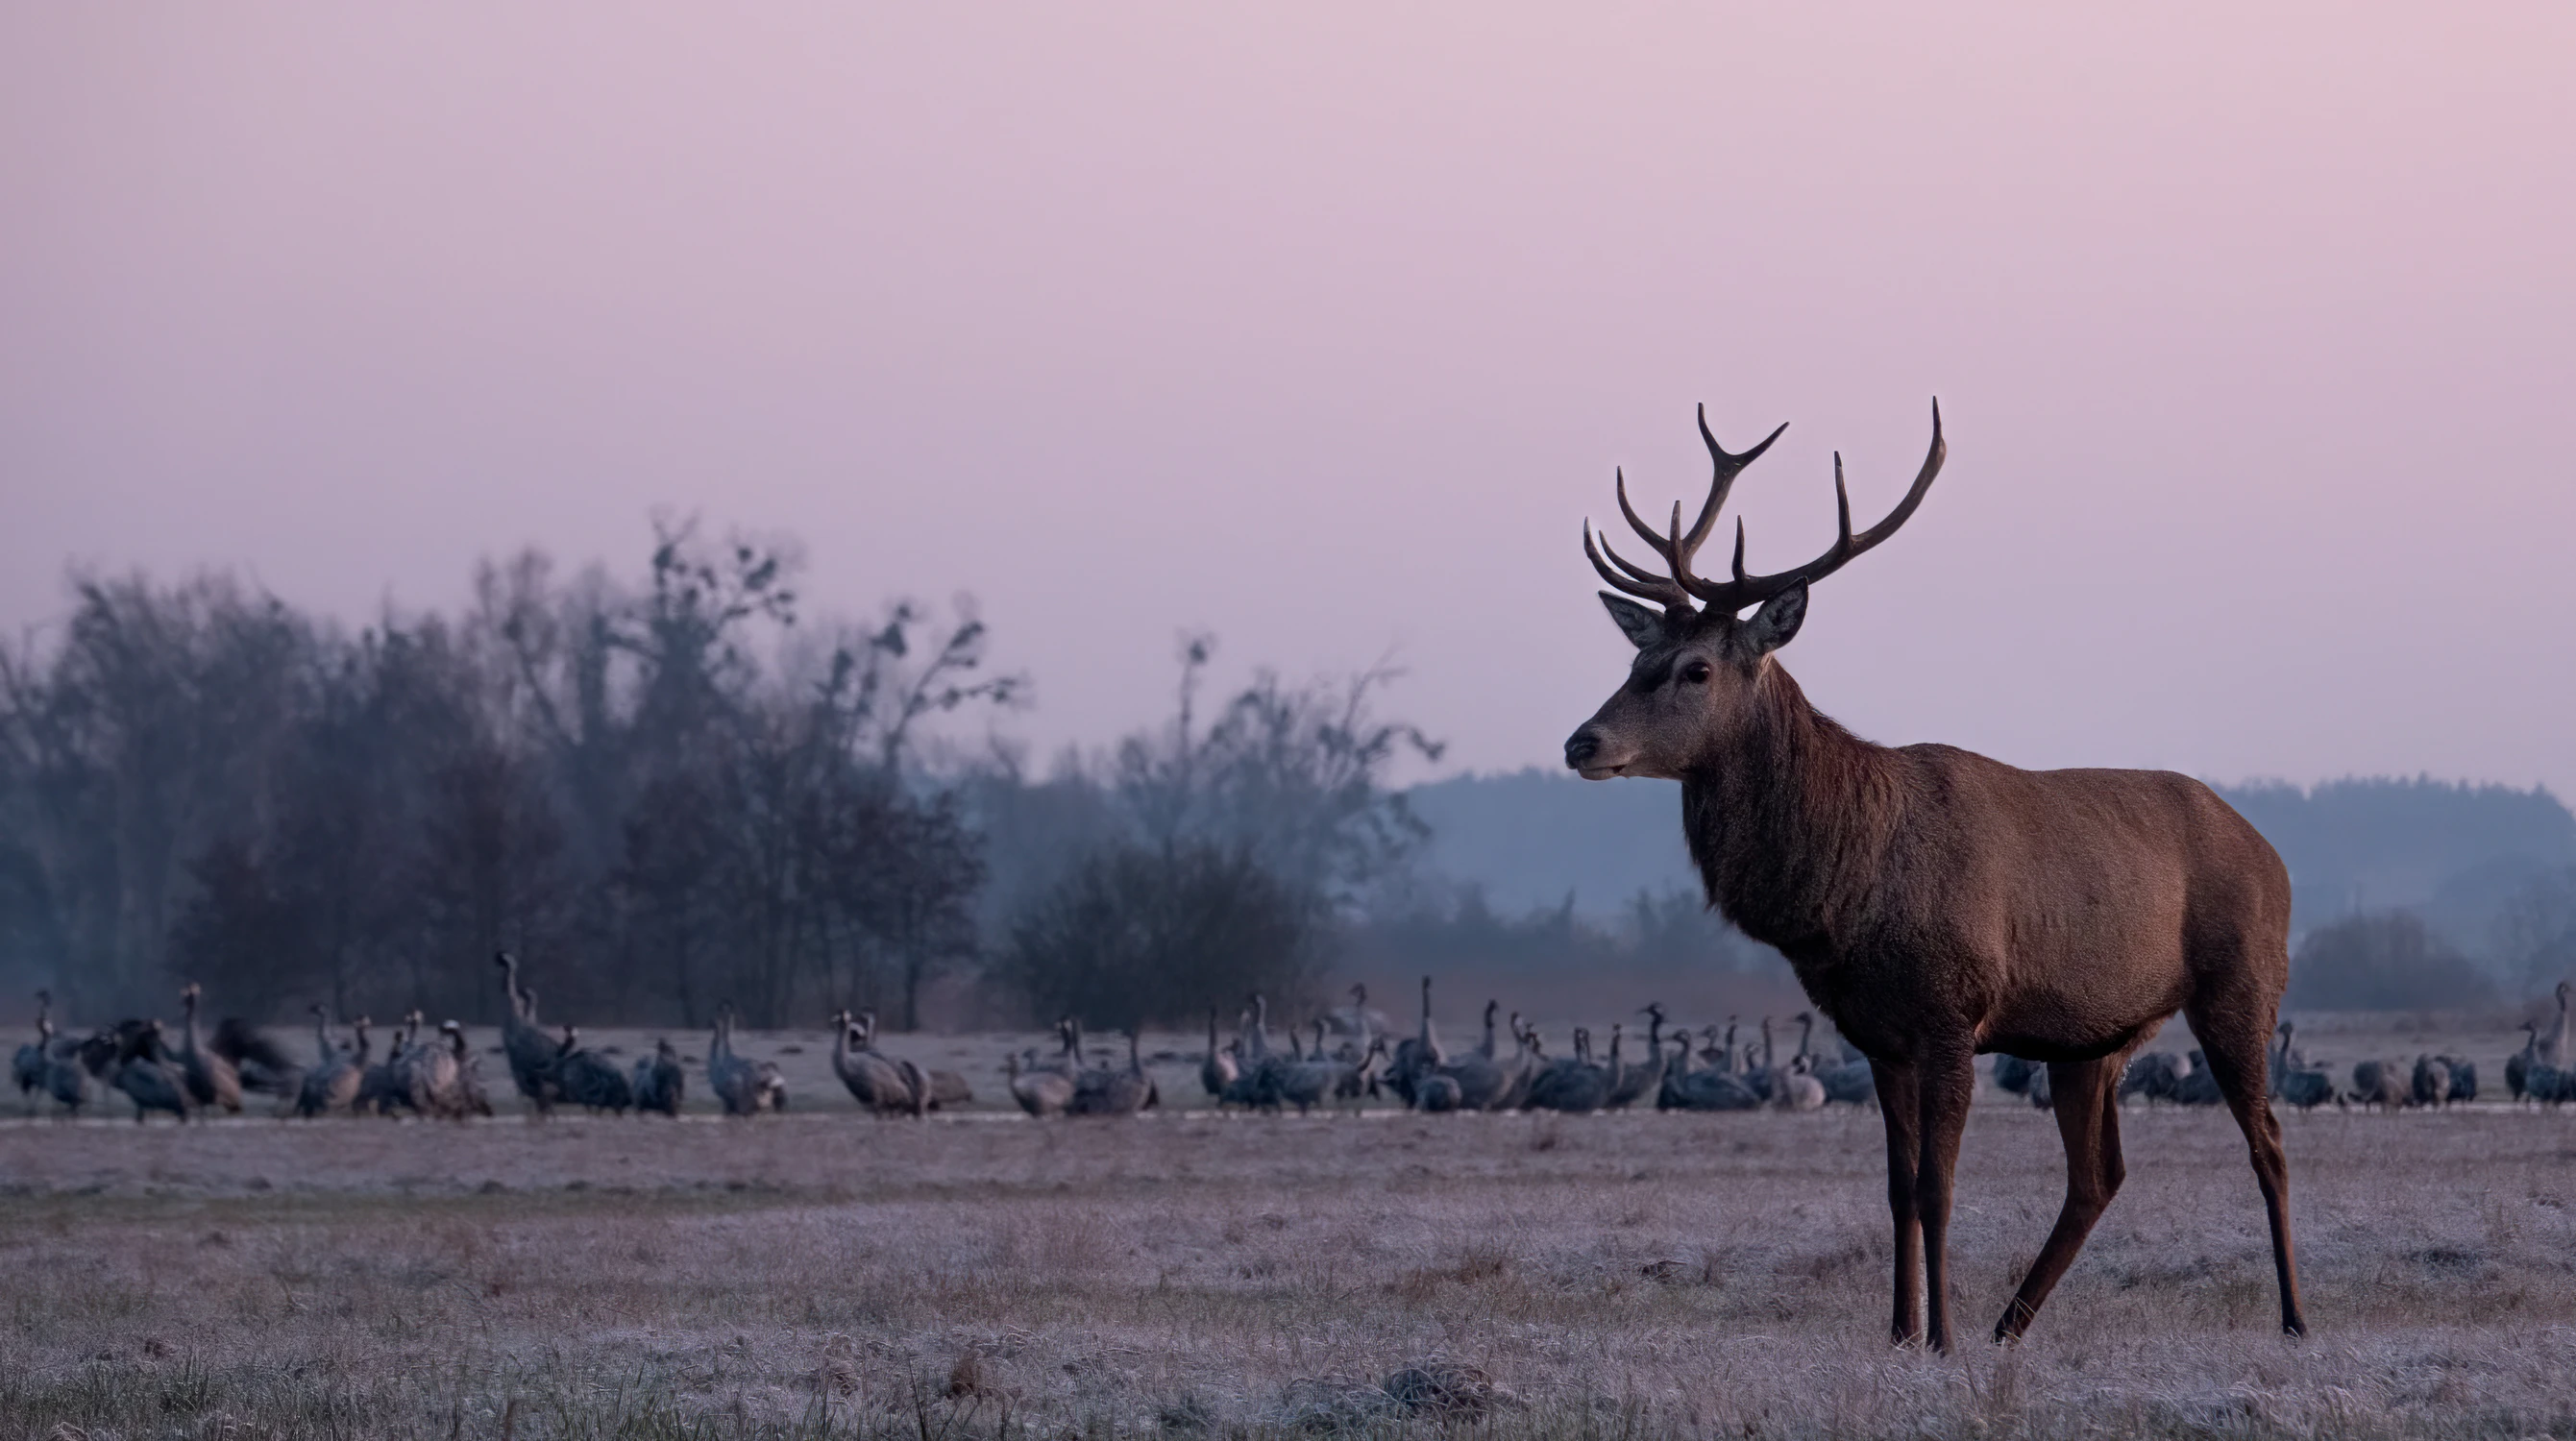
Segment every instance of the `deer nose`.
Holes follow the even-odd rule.
[[[1565,760],[1569,768],[1582,769],[1596,756],[1600,748],[1600,739],[1588,727],[1579,730],[1569,737],[1564,746]]]

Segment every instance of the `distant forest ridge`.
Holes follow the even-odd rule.
[[[2213,787],[2271,840],[2292,873],[2295,929],[2302,932],[2360,911],[2410,910],[2469,956],[2484,956],[2499,911],[2535,877],[2576,866],[2576,814],[2545,788],[2417,778],[2353,777],[2307,786],[2267,780]],[[1532,767],[1519,772],[1465,776],[1413,787],[1407,801],[1432,832],[1424,859],[1433,869],[1482,890],[1489,904],[1504,913],[1572,906],[1576,914],[1604,919],[1621,913],[1638,893],[1698,888],[1681,836],[1677,785],[1658,781],[1589,782]]]

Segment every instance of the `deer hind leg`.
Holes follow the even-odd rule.
[[[1951,1348],[1950,1302],[1946,1250],[1946,1230],[1953,1200],[1956,1163],[1975,1086],[1974,1053],[1963,1047],[1954,1054],[1934,1055],[1919,1067],[1920,1158],[1915,1189],[1916,1209],[1922,1231],[1929,1347],[1945,1353]]]
[[[1921,1341],[1920,1302],[1922,1233],[1915,1199],[1920,1156],[1918,1087],[1914,1070],[1874,1058],[1871,1064],[1887,1137],[1889,1197],[1894,1229],[1894,1261],[1892,1341],[1901,1347]]]
[[[2268,1047],[2275,1011],[2273,1004],[2211,1004],[2197,1000],[2185,1010],[2215,1080],[2246,1138],[2269,1221],[2284,1334],[2304,1336],[2306,1327],[2299,1295],[2288,1205],[2288,1172],[2277,1119],[2270,1108],[2268,1092]]]
[[[2118,1083],[2125,1056],[2116,1055],[2090,1061],[2049,1065],[2050,1088],[2067,1161],[2067,1192],[2058,1220],[1996,1328],[1993,1338],[1999,1343],[2018,1340],[2072,1262],[2095,1224],[2117,1193],[2125,1176],[2118,1129]]]

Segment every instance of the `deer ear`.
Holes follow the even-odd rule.
[[[1612,619],[1637,648],[1643,649],[1663,639],[1662,619],[1657,613],[1634,601],[1608,591],[1598,592]]]
[[[1787,644],[1799,630],[1807,608],[1808,585],[1800,583],[1766,601],[1744,627],[1744,637],[1757,655],[1765,654]]]

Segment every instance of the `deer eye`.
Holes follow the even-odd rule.
[[[1680,670],[1680,679],[1686,684],[1704,684],[1708,682],[1712,673],[1709,663],[1704,660],[1695,659],[1686,663]]]

